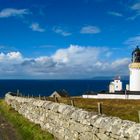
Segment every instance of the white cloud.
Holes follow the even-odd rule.
[[[21,16],[29,14],[29,11],[26,9],[17,9],[11,8],[7,8],[0,11],[0,18],[5,18],[15,16]]]
[[[137,10],[139,11],[140,9],[140,3],[136,3],[130,7],[132,8],[130,9]]]
[[[2,61],[4,59],[5,55],[4,53],[0,53],[0,61]]]
[[[127,18],[127,20],[134,20],[138,17],[140,16],[140,2],[136,2],[138,3],[134,3],[134,4],[130,6],[130,10],[131,8],[132,12],[136,13],[134,15]]]
[[[15,77],[28,78],[26,77],[39,78],[56,78],[54,79],[61,78],[91,78],[95,76],[114,75],[123,74],[127,74],[128,70],[129,59],[127,58],[118,59],[113,61],[114,60],[111,61],[108,55],[109,52],[110,54],[110,50],[106,47],[83,46],[76,45],[71,45],[67,48],[63,49],[58,49],[53,55],[49,56],[42,56],[35,58],[29,58],[23,57],[23,55],[19,52],[10,52],[6,54],[4,53],[0,53],[0,73],[6,77],[10,76]]]
[[[9,62],[10,61],[21,61],[22,59],[22,54],[19,52],[10,52],[6,54],[2,52],[0,54],[0,61],[5,61],[5,60]]]
[[[39,24],[37,23],[32,23],[30,26],[30,28],[34,31],[41,32],[45,32],[45,29],[41,28]]]
[[[139,15],[140,14],[136,14],[134,15],[129,17],[125,20],[135,20]]]
[[[69,65],[72,64],[81,64],[87,62],[85,63],[90,63],[91,61],[95,61],[97,58],[100,52],[100,49],[96,47],[87,47],[75,45],[70,45],[70,47],[65,49],[61,49],[57,50],[55,54],[52,57],[54,60],[55,61],[58,63],[64,63]],[[104,51],[107,49],[103,48],[102,47],[102,51]]]
[[[124,44],[134,47],[140,44],[140,36],[133,36],[135,37],[130,37],[129,39],[124,42]]]
[[[53,27],[53,30],[54,32],[63,36],[70,36],[72,33],[66,31],[60,27]]]
[[[118,12],[110,11],[109,10],[108,14],[113,16],[122,17],[123,17],[123,14]]]
[[[8,59],[17,60],[21,60],[22,58],[22,54],[19,52],[9,52],[11,53],[7,53],[6,57],[7,55]]]
[[[129,62],[129,58],[124,58],[122,59],[117,60],[113,62],[112,61],[112,66],[110,67],[115,68],[120,68],[120,66],[123,66],[128,64]]]
[[[80,33],[83,34],[96,34],[101,32],[101,31],[97,26],[93,26],[87,25],[89,26],[85,26],[81,28]]]

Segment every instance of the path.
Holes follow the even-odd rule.
[[[14,127],[8,122],[7,122],[3,116],[2,115],[1,113],[0,116],[0,140],[19,140],[19,136],[16,131]]]

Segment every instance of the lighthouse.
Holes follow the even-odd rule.
[[[129,90],[132,91],[140,91],[140,49],[137,45],[136,49],[132,52],[132,59],[130,65],[129,63],[130,76],[130,80],[129,83],[130,81],[129,86],[130,86]]]

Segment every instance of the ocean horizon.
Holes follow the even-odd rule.
[[[4,97],[4,95],[8,92],[12,92],[16,93],[17,91],[17,90],[24,95],[37,96],[41,95],[42,96],[48,96],[54,92],[54,91],[65,90],[69,93],[70,96],[79,96],[88,91],[92,91],[96,92],[103,91],[103,90],[108,91],[109,83],[112,81],[110,80],[101,80],[83,79],[78,79],[74,80],[70,79],[54,79],[56,80],[52,79],[17,79],[19,80],[11,79],[1,79],[0,82],[0,97]],[[125,89],[125,85],[130,81],[126,80],[122,80],[123,84],[123,89]]]

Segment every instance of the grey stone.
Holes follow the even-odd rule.
[[[93,137],[92,140],[102,140],[100,139],[95,135],[91,136]]]
[[[110,140],[110,136],[109,138],[106,134],[100,133],[98,133],[96,134],[99,139],[106,140]]]
[[[81,140],[93,140],[93,134],[89,132],[84,132],[86,133],[80,133],[79,138]]]

